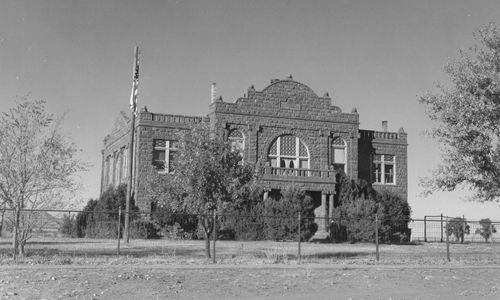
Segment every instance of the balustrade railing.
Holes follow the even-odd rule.
[[[274,176],[283,176],[306,177],[310,177],[331,178],[335,178],[336,172],[333,170],[308,169],[296,168],[287,168],[277,167],[266,166],[264,169],[264,174]]]

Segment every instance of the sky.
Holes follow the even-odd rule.
[[[312,88],[319,95],[329,92],[335,104],[347,112],[356,107],[360,115],[360,128],[380,130],[382,121],[387,119],[390,131],[398,131],[401,126],[408,134],[409,201],[415,218],[431,215],[465,216],[470,219],[490,218],[500,221],[500,204],[465,201],[470,193],[463,191],[436,193],[428,197],[421,196],[422,189],[417,183],[440,163],[440,148],[436,142],[422,133],[433,126],[418,99],[426,92],[436,92],[435,82],[448,83],[443,68],[447,62],[458,56],[458,51],[473,46],[472,32],[483,24],[500,21],[500,0],[468,1],[464,0],[290,1],[283,0],[263,1],[214,0],[210,1],[54,0],[3,0],[0,12],[0,110],[5,111],[14,106],[17,98],[29,95],[30,99],[47,100],[47,109],[57,115],[66,114],[63,130],[81,150],[79,158],[91,165],[88,171],[79,175],[83,188],[72,201],[80,203],[99,196],[101,153],[104,136],[111,131],[122,110],[127,112],[132,81],[133,47],[140,46],[139,104],[154,112],[202,116],[207,114],[210,100],[210,84],[216,81],[218,94],[229,103],[242,96],[250,85],[261,91],[274,78],[284,79],[288,75]]]

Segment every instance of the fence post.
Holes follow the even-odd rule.
[[[427,216],[424,216],[424,242],[427,242],[426,229],[426,220]]]
[[[490,223],[489,225],[490,239],[491,243],[494,243],[494,241],[493,234],[494,236],[493,227],[493,223]]]
[[[214,210],[213,219],[213,254],[212,261],[214,265],[216,262],[216,238],[217,234],[216,223],[217,214],[216,216],[216,210]]]
[[[441,232],[441,244],[443,241],[443,216],[442,212],[440,216]]]
[[[466,242],[465,241],[466,226],[466,222],[465,215],[463,215],[462,227],[461,242],[462,243]]]
[[[298,264],[301,264],[301,211],[299,211],[298,216]]]
[[[118,238],[117,247],[117,254],[120,255],[120,243],[121,227],[121,207],[119,207],[118,214],[118,233],[117,240]]]
[[[375,221],[375,234],[376,252],[376,261],[379,262],[379,245],[378,228],[378,216],[376,216]]]
[[[450,249],[449,238],[449,234],[447,230],[446,235],[446,248],[447,256],[447,260],[448,262],[452,261],[450,259]],[[449,219],[447,216],[446,224],[448,225]]]

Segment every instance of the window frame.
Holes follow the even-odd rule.
[[[294,135],[290,134],[285,134],[279,136],[273,140],[268,149],[267,156],[268,161],[270,162],[272,167],[278,168],[295,169],[310,169],[310,153],[308,148],[306,144],[298,137]],[[295,138],[295,155],[281,155],[281,138],[286,136],[290,136]],[[300,155],[300,147],[302,143],[307,153],[307,156]],[[271,154],[270,151],[271,147],[276,143],[276,154]],[[302,162],[306,161],[306,168],[300,168]],[[272,160],[276,160],[276,165],[272,165]],[[290,168],[290,165],[293,161],[293,168]],[[285,167],[280,166],[284,162]]]
[[[231,151],[238,151],[242,159],[241,164],[245,163],[244,162],[245,155],[244,154],[245,148],[245,144],[246,138],[245,140],[245,135],[241,130],[237,129],[232,129],[228,134],[228,140],[231,146]],[[230,136],[235,133],[235,132],[239,133],[240,136]],[[238,143],[242,147],[237,147]]]
[[[152,164],[156,167],[159,174],[170,174],[174,172],[174,168],[172,167],[173,159],[171,161],[170,156],[175,154],[177,152],[177,148],[175,146],[175,140],[159,139],[153,139],[153,151]],[[159,160],[155,159],[155,152],[164,152],[164,160]],[[156,141],[164,141],[166,146],[156,146]],[[163,168],[159,168],[158,163],[163,162]]]
[[[341,165],[341,163],[336,163],[335,160],[335,149],[343,150],[344,152],[344,158],[343,169],[344,173],[347,173],[348,150],[347,143],[343,137],[339,136],[336,136],[332,138],[330,145],[330,165],[334,167],[334,169],[336,165]],[[343,145],[335,145],[334,142],[336,141],[338,140],[342,141]]]
[[[396,155],[392,154],[373,154],[372,159],[371,176],[372,180],[372,184],[379,185],[397,185],[396,176]],[[386,166],[392,166],[392,174],[386,172]],[[392,182],[389,182],[385,176],[392,176]],[[385,156],[392,156],[392,161],[387,160]],[[378,155],[381,159],[376,159]],[[378,168],[378,173],[377,171]]]

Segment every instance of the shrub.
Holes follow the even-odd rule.
[[[373,199],[360,198],[346,204],[345,208],[347,235],[352,242],[365,241],[369,241],[373,242],[375,239],[375,216],[378,216],[380,220],[382,215],[380,207]]]
[[[489,242],[488,241],[492,235],[498,231],[496,229],[489,218],[485,218],[487,219],[481,219],[479,222],[481,228],[476,229],[476,234],[480,234],[485,240],[485,242]]]
[[[157,239],[161,238],[160,231],[160,226],[152,220],[138,219],[132,221],[130,227],[130,237],[136,239]]]
[[[78,226],[77,221],[75,216],[64,215],[62,221],[61,225],[59,229],[60,233],[65,237],[69,237],[73,238],[78,237]]]
[[[410,231],[408,225],[411,209],[408,202],[393,192],[386,190],[376,192],[368,182],[364,181],[358,181],[350,180],[341,170],[337,175],[336,200],[337,206],[334,211],[334,218],[333,222],[330,226],[332,240],[339,241],[351,240],[351,242],[364,241],[374,241],[375,229],[375,221],[377,216],[379,221],[379,240],[382,242],[400,242],[409,241],[410,235]]]
[[[87,220],[91,215],[97,205],[98,201],[99,200],[90,199],[87,204],[84,208],[82,212],[79,212],[76,217],[76,225],[77,237],[81,237],[79,238],[85,237],[85,231],[86,233],[87,224],[92,221]]]
[[[82,212],[78,213],[76,218],[77,228],[77,237],[100,238],[115,238],[118,233],[118,211],[120,207],[125,212],[126,200],[126,194],[127,186],[123,184],[115,188],[111,187],[104,192],[98,200],[90,199]],[[134,204],[133,198],[131,198],[131,212],[135,212],[139,210]],[[123,228],[124,220],[124,214],[122,214],[120,221]],[[133,214],[131,214],[130,219],[131,223],[137,217]]]
[[[407,201],[397,194],[388,190],[383,190],[376,194],[376,201],[380,204],[382,211],[381,220],[379,228],[379,238],[381,242],[409,242],[411,233],[411,230],[407,227],[410,219],[411,209]]]
[[[151,219],[156,225],[159,229],[159,235],[169,239],[191,239],[196,238],[196,233],[198,225],[198,217],[195,215],[176,213],[172,213],[172,211],[167,208],[162,206],[163,207],[155,207],[154,211],[151,215]]]
[[[266,239],[273,240],[298,240],[298,213],[300,210],[302,216],[301,223],[301,240],[309,240],[313,235],[317,229],[317,224],[314,223],[314,207],[312,198],[303,191],[293,186],[288,186],[283,190],[281,195],[275,195],[278,199],[270,197],[263,203],[263,215],[268,216],[264,220],[264,235]]]
[[[456,242],[464,243],[464,235],[466,234],[470,234],[470,227],[467,223],[465,219],[460,217],[456,217],[448,221],[446,225],[446,232],[447,236],[451,236],[453,234],[455,237]]]
[[[101,220],[90,223],[86,228],[85,233],[85,237],[90,238],[113,239],[117,238],[118,234],[118,225],[116,220],[112,221],[106,221]]]

